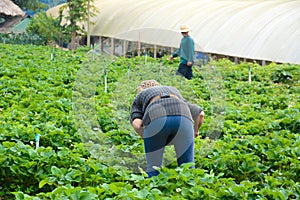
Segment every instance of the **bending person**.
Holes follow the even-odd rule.
[[[188,102],[183,98],[178,89],[171,86],[160,86],[158,82],[154,80],[147,80],[142,82],[138,89],[138,93],[131,106],[130,122],[134,129],[144,140],[144,146],[147,164],[147,173],[149,177],[155,176],[160,173],[152,167],[161,167],[165,145],[174,145],[175,149],[178,167],[179,166],[184,163],[194,162],[194,138],[198,136],[198,131],[204,120],[204,113],[203,109],[196,105]]]

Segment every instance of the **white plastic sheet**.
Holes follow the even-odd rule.
[[[266,60],[278,62],[300,64],[300,0],[95,0],[95,4],[100,10],[96,17],[91,19],[95,24],[91,26],[90,34],[96,36],[104,36],[172,47],[178,47],[181,36],[178,31],[180,24],[188,24],[192,30],[191,34],[195,41],[197,50],[206,52],[260,60]],[[57,8],[53,8],[47,12],[57,16]]]

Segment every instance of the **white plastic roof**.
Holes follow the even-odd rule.
[[[25,12],[18,6],[15,4],[10,0],[1,0],[0,3],[0,14],[3,14],[13,16],[25,16]]]
[[[100,11],[92,20],[95,24],[90,27],[90,34],[96,36],[104,36],[135,41],[139,41],[147,43],[178,48],[181,37],[182,37],[178,30],[181,24],[188,24],[192,30],[190,34],[194,39],[197,50],[206,52],[259,60],[268,60],[278,62],[300,64],[300,0],[95,0],[94,4]],[[47,11],[57,17],[57,7]]]

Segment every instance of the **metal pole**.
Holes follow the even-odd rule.
[[[87,46],[90,47],[90,0],[88,0],[88,10],[87,25]]]
[[[138,46],[138,59],[140,62],[140,52],[141,46],[140,37],[140,33],[139,31],[139,35]]]
[[[123,40],[123,57],[126,58],[127,48],[127,41],[125,40]]]
[[[114,44],[115,46],[114,42],[114,38],[111,38],[111,42],[110,40],[111,46],[111,56],[114,56],[114,50],[115,52]]]

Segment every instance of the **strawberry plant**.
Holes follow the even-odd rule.
[[[104,56],[84,48],[71,52],[39,46],[0,44],[0,164],[0,199],[232,199],[300,199],[300,155],[299,151],[300,141],[300,102],[299,65],[272,63],[263,67],[253,63],[236,64],[226,60],[213,61],[204,66],[194,68],[195,77],[190,81],[174,75],[178,65],[178,60],[170,61],[164,57],[160,60],[137,58],[113,58]],[[186,99],[203,107],[206,114],[204,123],[200,130],[200,137],[195,139],[195,169],[190,169],[190,163],[177,168],[173,146],[166,147],[164,164],[157,177],[148,178],[144,170],[145,162],[143,142],[130,126],[128,118],[131,103],[136,94],[136,87],[143,79],[155,79],[162,84],[176,86]],[[37,133],[39,137],[39,148],[36,139]]]

